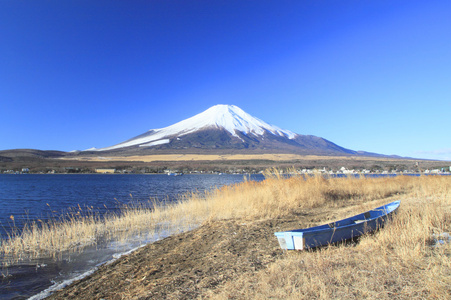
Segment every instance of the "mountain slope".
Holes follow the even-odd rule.
[[[138,136],[113,146],[97,149],[95,151],[140,153],[168,151],[187,152],[206,150],[219,150],[223,151],[240,150],[251,150],[261,152],[278,152],[308,154],[335,155],[343,155],[356,154],[356,152],[339,146],[325,139],[314,136],[297,134],[269,124],[248,114],[238,107],[233,105],[216,105],[199,114],[164,128],[150,130]]]
[[[294,138],[296,134],[290,131],[281,129],[275,126],[269,124],[248,114],[238,107],[231,105],[216,105],[199,114],[170,126],[159,129],[152,129],[145,133],[126,141],[113,146],[99,149],[103,151],[138,145],[142,147],[147,147],[169,143],[171,138],[185,136],[189,134],[208,129],[224,130],[236,138],[241,139],[239,133],[247,135],[261,136],[267,131],[273,134],[290,138]]]

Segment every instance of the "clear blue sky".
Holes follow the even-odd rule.
[[[197,114],[216,104],[233,104],[268,123],[299,133],[320,136],[349,149],[422,158],[451,160],[451,1],[374,0],[338,1],[333,0],[275,1],[150,0],[142,1],[0,0],[0,149],[24,148],[69,150],[111,146],[153,128],[164,127]]]

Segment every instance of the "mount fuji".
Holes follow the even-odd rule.
[[[269,124],[247,113],[235,105],[215,105],[201,113],[172,125],[164,128],[150,130],[140,135],[115,145],[98,149],[88,149],[83,152],[114,152],[122,154],[180,153],[211,153],[215,152],[228,153],[246,152],[259,153],[289,153],[323,155],[355,155],[360,153],[339,146],[323,138],[310,135],[301,135]]]

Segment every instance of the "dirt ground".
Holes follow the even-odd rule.
[[[250,274],[265,267],[280,257],[283,253],[273,232],[312,226],[334,217],[337,209],[320,209],[299,213],[288,218],[245,223],[233,220],[223,221],[218,221],[204,225],[192,231],[172,236],[146,246],[128,255],[123,257],[111,264],[102,266],[93,274],[51,295],[48,299],[187,299],[206,298],[213,293],[220,290],[227,281],[231,281],[239,275]]]

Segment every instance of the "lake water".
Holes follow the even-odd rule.
[[[22,228],[25,222],[38,219],[43,220],[58,217],[70,208],[79,207],[91,207],[102,213],[108,210],[116,210],[124,204],[133,203],[146,203],[152,199],[173,201],[181,194],[196,190],[200,192],[225,185],[229,185],[241,182],[246,178],[242,175],[190,175],[178,176],[156,175],[140,175],[130,174],[126,175],[86,174],[62,175],[26,174],[18,175],[0,174],[0,230],[2,239],[6,238],[12,227]],[[151,241],[141,239],[129,242],[126,246],[105,245],[101,250],[98,246],[86,249],[80,254],[63,257],[60,261],[44,260],[25,261],[1,271],[0,278],[0,299],[24,299],[37,294],[50,287],[90,271],[98,265],[112,259],[120,253],[128,251]],[[247,179],[259,181],[264,179],[262,175],[249,175]]]

